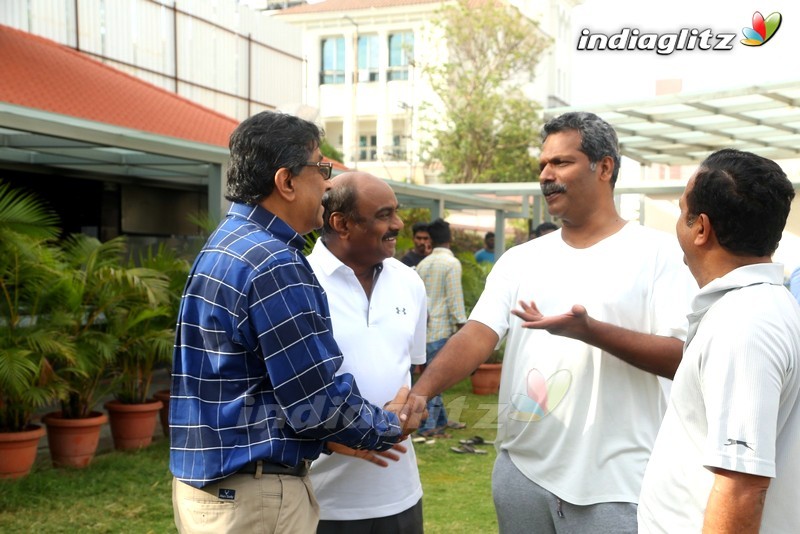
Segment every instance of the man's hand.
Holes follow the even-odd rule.
[[[403,435],[409,435],[420,427],[423,420],[427,418],[428,414],[426,407],[427,401],[426,397],[414,394],[409,394],[405,403],[400,409],[399,416],[403,425]]]
[[[388,462],[383,458],[393,461],[399,461],[400,457],[399,454],[404,454],[408,451],[405,446],[398,443],[393,445],[392,449],[384,451],[374,451],[353,449],[344,445],[334,442],[327,442],[327,448],[333,452],[341,455],[356,457],[375,464],[381,467],[388,467]]]
[[[523,320],[522,327],[533,329],[543,329],[554,335],[558,335],[575,339],[583,340],[589,329],[590,318],[585,307],[575,304],[568,313],[547,317],[543,315],[533,301],[527,304],[523,301],[519,301],[521,309],[513,309],[512,313]]]

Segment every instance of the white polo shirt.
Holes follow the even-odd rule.
[[[638,513],[640,532],[700,532],[714,477],[708,468],[713,467],[771,478],[763,511],[761,532],[797,534],[800,530],[800,364],[800,306],[783,286],[783,265],[770,263],[744,266],[704,286],[694,301],[686,349],[674,381],[668,409],[645,474]]]
[[[638,332],[685,339],[686,317],[697,285],[682,260],[682,254],[675,237],[629,222],[619,231],[588,248],[574,248],[563,241],[560,230],[512,248],[497,260],[488,278],[486,287],[470,317],[492,328],[501,339],[507,335],[499,398],[497,446],[507,451],[515,466],[529,479],[568,502],[579,505],[637,501],[644,471],[666,404],[657,377],[589,344],[542,330],[521,328],[521,320],[510,313],[521,300],[534,301],[545,316],[568,313],[574,304],[584,305],[592,318]]]
[[[345,358],[338,374],[349,373],[355,377],[361,394],[373,404],[380,406],[393,399],[399,388],[410,383],[410,365],[425,363],[427,305],[424,284],[415,271],[393,258],[383,261],[369,300],[353,271],[334,256],[319,239],[308,260],[326,294],[330,307],[334,336]],[[321,456],[313,462],[310,476],[320,508],[320,518],[324,520],[353,520],[390,516],[404,511],[415,505],[422,496],[422,488],[416,463],[416,455],[409,439],[402,443],[409,449],[398,462],[388,461],[389,467],[383,468],[361,459],[335,454]]]

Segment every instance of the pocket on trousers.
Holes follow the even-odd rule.
[[[183,521],[190,524],[185,525],[189,532],[198,533],[202,533],[206,532],[211,533],[226,532],[230,525],[235,524],[235,517],[238,506],[236,502],[227,502],[211,498],[209,499],[185,499],[181,507],[183,511]]]

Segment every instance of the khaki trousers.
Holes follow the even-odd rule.
[[[172,495],[175,524],[180,534],[225,533],[257,533],[262,534],[285,533],[310,534],[316,532],[319,516],[319,509],[308,476],[235,474],[221,481],[198,489],[173,478]]]

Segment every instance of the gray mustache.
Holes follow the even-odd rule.
[[[546,182],[544,183],[540,183],[540,187],[543,194],[547,195],[555,193],[565,193],[567,189],[565,185],[561,184],[558,184],[554,182]]]

